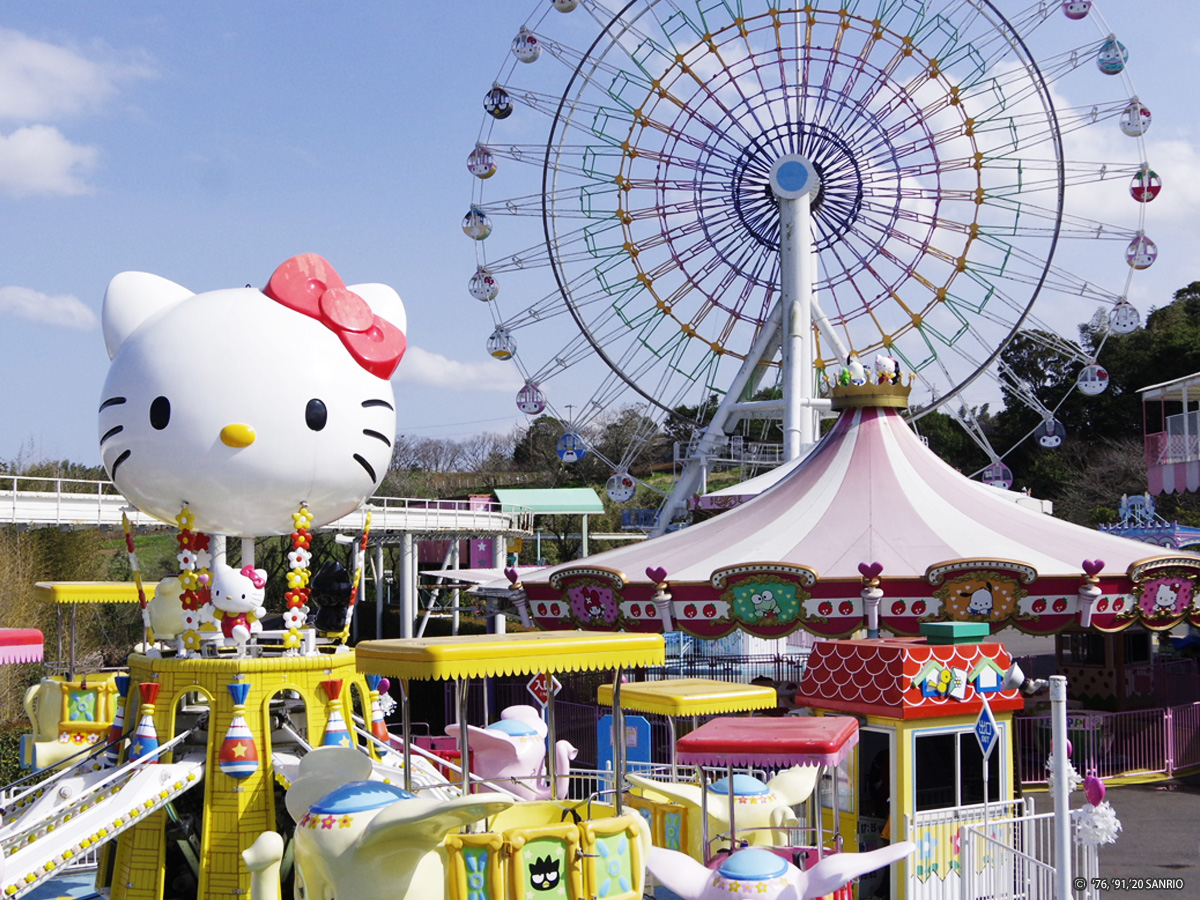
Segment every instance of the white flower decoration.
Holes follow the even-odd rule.
[[[211,555],[209,551],[205,550],[194,550],[193,553],[195,560],[195,567],[198,569],[206,569],[211,568]]]
[[[195,611],[187,610],[182,613],[182,619],[183,623],[188,630],[193,630],[198,626],[200,621],[198,613]]]
[[[290,629],[294,628],[298,629],[305,626],[307,618],[307,611],[306,607],[297,607],[289,609],[285,612],[283,617],[285,626]]]
[[[380,695],[378,703],[381,713],[386,717],[391,715],[398,705],[396,700],[388,693],[384,693]]]
[[[210,624],[215,622],[214,608],[209,604],[205,604],[197,611],[200,624]]]
[[[191,550],[184,550],[177,554],[177,559],[181,568],[185,570],[192,570],[196,568],[196,554]]]
[[[1084,779],[1074,767],[1072,762],[1068,759],[1066,776],[1068,792],[1072,792],[1078,789],[1082,786]],[[1049,791],[1054,791],[1055,776],[1052,759],[1047,761],[1046,765],[1047,773],[1047,787]]]
[[[1097,807],[1087,803],[1081,808],[1071,811],[1071,816],[1076,822],[1075,840],[1077,844],[1097,846],[1115,842],[1122,827],[1109,801],[1103,801]]]

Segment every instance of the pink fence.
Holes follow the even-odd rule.
[[[1073,712],[1068,714],[1068,734],[1073,746],[1072,762],[1080,774],[1111,778],[1122,776],[1161,774],[1171,777],[1177,770],[1200,765],[1200,702],[1162,708],[1115,713],[1097,712]],[[1015,719],[1018,776],[1024,786],[1046,784],[1046,763],[1050,749],[1050,716],[1038,717],[1019,717]]]

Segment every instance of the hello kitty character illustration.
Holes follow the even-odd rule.
[[[241,652],[252,635],[262,631],[260,619],[267,613],[263,604],[267,572],[247,564],[239,570],[216,562],[212,570],[211,601],[217,612],[226,646],[237,646]]]
[[[1161,581],[1157,587],[1154,598],[1155,604],[1155,611],[1161,613],[1174,612],[1175,607],[1178,600],[1178,591],[1176,585],[1167,581]]]
[[[312,514],[314,529],[351,512],[375,491],[388,469],[395,430],[395,399],[389,380],[406,350],[404,305],[393,289],[383,284],[346,285],[328,262],[313,253],[290,259],[274,271],[264,289],[250,287],[195,293],[162,277],[142,272],[121,272],[108,285],[103,306],[103,332],[111,363],[98,410],[100,446],[104,466],[122,494],[142,510],[170,523],[185,505],[194,514],[196,531],[251,537],[290,533],[293,513],[304,503]]]

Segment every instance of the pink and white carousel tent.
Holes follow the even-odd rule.
[[[708,521],[644,542],[522,576],[527,614],[543,628],[682,630],[699,637],[719,637],[739,628],[764,637],[779,637],[800,627],[825,636],[843,636],[875,623],[898,635],[917,635],[922,621],[964,620],[989,623],[995,631],[1010,625],[1030,633],[1051,634],[1076,623],[1115,632],[1137,621],[1160,630],[1191,617],[1200,625],[1200,607],[1194,601],[1200,576],[1200,556],[1184,553],[1156,556],[1148,545],[1068,523],[1017,504],[997,490],[964,477],[929,451],[899,415],[907,390],[886,386],[842,400],[843,410],[833,429],[804,461],[766,492]]]

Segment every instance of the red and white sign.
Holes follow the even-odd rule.
[[[527,689],[542,706],[546,705],[551,695],[551,689],[555,695],[561,690],[562,686],[558,679],[545,673],[538,673],[527,684]]]

